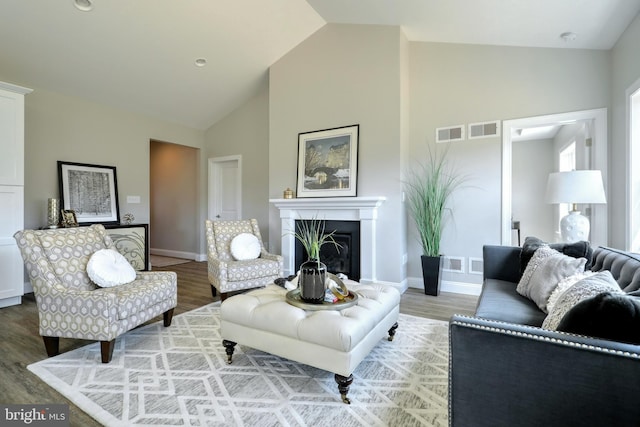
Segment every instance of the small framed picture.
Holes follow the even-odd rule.
[[[352,125],[343,127],[300,133],[298,145],[297,197],[332,197],[357,196],[358,148],[359,125]]]
[[[61,222],[62,226],[66,228],[69,227],[78,227],[79,225],[76,215],[74,210],[63,210],[65,209],[61,210]]]

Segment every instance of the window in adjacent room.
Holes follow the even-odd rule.
[[[575,139],[559,152],[559,172],[563,172],[572,171],[576,169],[576,144]],[[563,218],[568,215],[571,208],[571,203],[562,203],[558,205],[559,210],[559,214],[558,218]]]

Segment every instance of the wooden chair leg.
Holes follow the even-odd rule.
[[[227,340],[223,340],[223,345],[224,345],[227,356],[227,364],[231,364],[232,362],[232,358],[234,351],[236,343],[232,341]]]
[[[221,291],[220,295],[220,299],[222,303],[228,296],[228,293],[227,292],[223,293]]]
[[[211,284],[211,289],[212,297],[215,298],[216,298],[217,294],[217,292],[216,288],[212,285]]]
[[[163,323],[165,327],[169,327],[171,324],[174,311],[174,309],[173,308],[163,313]]]
[[[114,339],[110,341],[100,341],[101,345],[101,355],[102,363],[108,363],[111,361],[115,345],[115,339]]]
[[[59,354],[59,337],[55,337],[43,336],[43,339],[46,351],[48,356],[51,357],[55,356]]]

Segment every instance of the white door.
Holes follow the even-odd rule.
[[[208,218],[214,220],[237,220],[242,218],[241,155],[236,155],[209,159],[209,180],[208,184],[209,192],[209,203]]]

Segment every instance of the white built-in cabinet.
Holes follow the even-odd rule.
[[[22,260],[13,235],[17,231],[23,229],[24,223],[24,97],[33,90],[6,83],[0,82],[0,307],[20,304],[24,290],[24,269]]]

